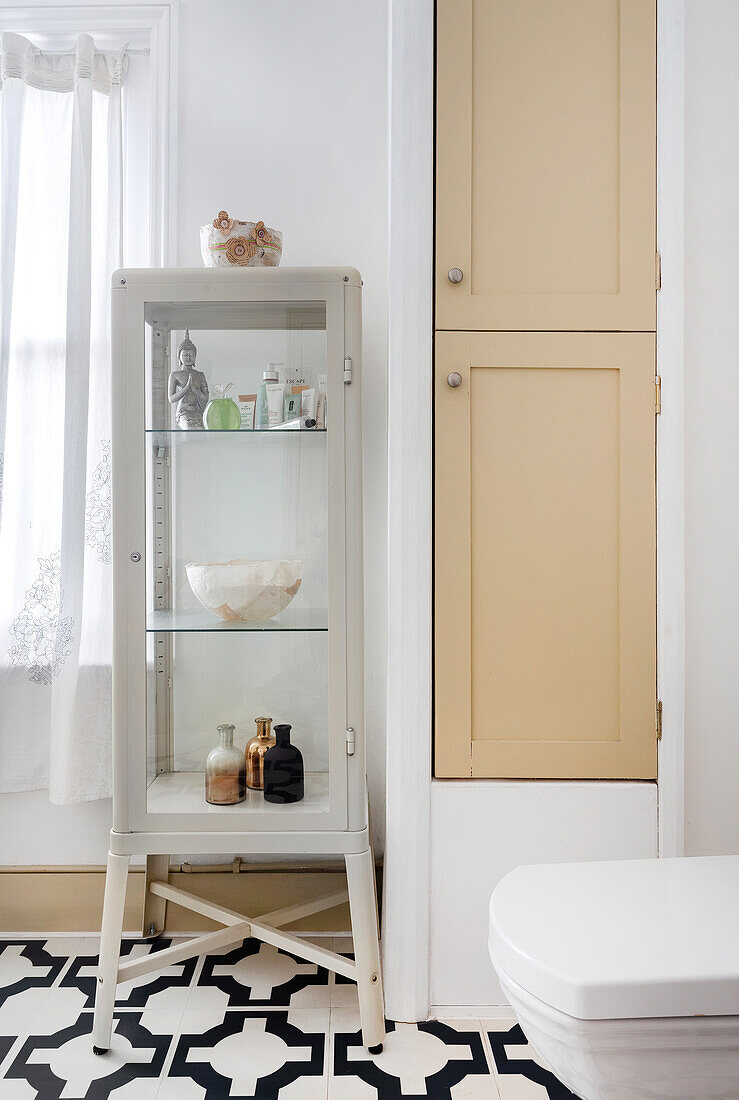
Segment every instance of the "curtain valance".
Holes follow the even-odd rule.
[[[125,81],[128,64],[125,45],[116,52],[97,51],[93,38],[87,34],[78,35],[74,50],[67,53],[45,51],[35,46],[27,38],[12,32],[4,32],[0,44],[0,85],[5,80],[15,78],[36,89],[63,92],[73,92],[76,80],[84,79],[91,80],[94,90],[109,95],[113,85],[122,85]]]

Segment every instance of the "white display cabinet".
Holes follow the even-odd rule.
[[[108,1050],[116,983],[253,935],[357,980],[365,1044],[375,1050],[384,1039],[373,859],[369,836],[364,743],[361,422],[361,279],[354,268],[272,269],[118,270],[112,282],[113,394],[114,661],[113,666],[114,816],[108,868],[93,1042],[98,1053]],[[345,856],[356,962],[281,932],[281,926],[343,900],[338,894],[255,918],[234,913],[168,885],[169,853]],[[316,426],[276,423],[225,430],[181,426],[168,384],[187,331],[212,396],[230,382],[233,400],[257,394],[267,364],[276,363],[286,390],[323,392]],[[216,727],[227,722],[235,727],[234,742],[242,751],[261,715],[289,725],[305,766],[304,798],[286,805],[274,804],[253,788],[235,805],[213,805],[205,798],[205,760],[218,739]],[[301,583],[286,608],[266,619],[235,619],[228,603],[206,608],[188,579],[188,565],[239,561],[293,562]],[[161,933],[169,900],[223,923],[221,930],[131,962],[118,962],[128,864],[134,853],[147,856],[143,934]]]

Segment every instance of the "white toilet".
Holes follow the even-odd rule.
[[[490,900],[490,955],[503,988],[532,1047],[556,1076],[582,1100],[632,1100],[637,1097],[668,1097],[672,1100],[726,1100],[739,1098],[739,856],[726,856],[520,867],[504,877]]]

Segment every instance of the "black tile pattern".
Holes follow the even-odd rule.
[[[3,984],[0,977],[0,1007],[4,1004],[8,998],[29,988],[42,987],[51,988],[68,959],[63,956],[54,956],[45,950],[44,941],[2,940],[0,944],[0,976],[2,972],[2,956],[15,948],[21,948],[20,955],[31,963],[34,969],[39,968],[39,974],[32,974],[8,984]]]
[[[220,989],[234,1007],[199,1013],[197,1002],[174,1039],[184,1000],[177,999],[180,1010],[159,1009],[153,1014],[152,995],[168,988],[194,989],[199,963],[194,959],[173,966],[173,974],[154,974],[117,1004],[111,1055],[96,1058],[90,1050],[97,955],[58,955],[50,940],[0,940],[0,1006],[4,1005],[4,1031],[12,1030],[15,1021],[12,997],[32,988],[80,990],[89,1006],[79,1011],[76,996],[59,996],[57,1007],[47,1011],[45,995],[36,997],[41,1024],[27,1026],[14,1048],[15,1035],[0,1034],[0,1075],[12,1089],[25,1087],[40,1100],[116,1100],[120,1090],[152,1100],[169,1054],[174,1058],[169,1074],[175,1079],[169,1087],[186,1091],[186,1078],[203,1088],[206,1100],[280,1100],[288,1086],[291,1097],[298,1096],[302,1077],[320,1089],[319,1079],[333,1075],[332,1096],[353,1095],[352,1078],[378,1100],[452,1100],[454,1087],[468,1077],[482,1078],[476,1087],[496,1095],[479,1032],[459,1030],[434,1020],[417,1026],[439,1044],[438,1056],[432,1054],[427,1078],[396,1076],[382,1069],[383,1056],[370,1057],[362,1045],[361,1031],[335,1034],[332,1067],[327,1061],[328,1038],[320,1021],[328,1019],[327,1004],[317,1015],[310,1009],[287,1014],[294,994],[309,986],[328,986],[329,972],[283,952],[265,951],[257,962],[260,942],[252,939],[228,953],[204,957],[199,984]],[[549,1100],[578,1100],[552,1074],[527,1057],[510,1057],[528,1042],[519,1026],[488,1033],[499,1080],[519,1081],[519,1087],[545,1093]],[[170,939],[124,941],[120,953],[125,959],[139,943],[155,953],[170,945]],[[229,1077],[232,1054],[237,1059],[236,1077]],[[263,1033],[264,1059],[260,1066],[260,1037]],[[270,986],[272,958],[275,962],[274,985]],[[336,985],[354,984],[337,975]],[[213,1047],[225,1039],[227,1044],[214,1054]],[[252,1090],[247,1096],[238,1095],[237,1088]],[[254,973],[254,989],[244,982]],[[206,1032],[194,1021],[204,1019]],[[397,1030],[393,1023],[387,1024],[389,1034]],[[294,969],[305,971],[286,978]],[[70,1074],[68,1082],[57,1075]]]
[[[523,1076],[545,1088],[549,1100],[580,1100],[577,1096],[569,1090],[550,1072],[541,1067],[532,1059],[508,1058],[506,1047],[527,1045],[528,1041],[519,1024],[517,1024],[508,1031],[489,1031],[488,1036],[492,1050],[497,1072],[501,1076],[506,1075]]]
[[[256,938],[248,938],[242,945],[223,955],[206,956],[198,982],[198,986],[215,986],[228,995],[228,1007],[289,1007],[293,994],[309,986],[327,986],[329,981],[328,971],[285,951],[279,951],[279,955],[287,957],[303,967],[312,969],[312,973],[297,974],[289,980],[272,986],[269,998],[254,997],[251,986],[245,985],[233,975],[215,973],[215,969],[223,966],[234,965],[244,959],[258,955],[263,945]]]
[[[116,998],[116,1008],[142,1008],[146,1006],[149,997],[165,989],[175,987],[189,987],[197,964],[197,956],[184,962],[172,964],[181,972],[177,975],[165,974],[154,974],[149,982],[134,987],[126,998]],[[77,988],[86,995],[85,1008],[93,1008],[97,981],[94,973],[84,974],[80,972],[85,969],[96,970],[98,963],[98,955],[76,956],[60,983],[61,987]],[[171,945],[171,939],[161,938],[152,941],[141,939],[129,939],[122,941],[120,956],[122,961],[139,945],[147,945],[150,954],[163,950]]]
[[[63,1091],[65,1100],[108,1100],[115,1089],[135,1079],[158,1078],[162,1070],[171,1039],[169,1035],[154,1035],[140,1024],[141,1013],[115,1013],[115,1036],[125,1036],[133,1047],[152,1051],[151,1060],[130,1062],[116,1068],[106,1075],[92,1081],[81,1095],[75,1095],[67,1086],[67,1082],[54,1074],[49,1063],[38,1057],[38,1052],[58,1050],[76,1037],[92,1034],[93,1016],[92,1012],[82,1012],[74,1023],[49,1035],[30,1035],[5,1074],[6,1079],[21,1079],[27,1081],[37,1092],[38,1100],[60,1100]]]
[[[473,1075],[490,1075],[480,1033],[457,1030],[438,1021],[429,1021],[417,1025],[418,1030],[437,1037],[442,1043],[452,1046],[468,1046],[470,1053],[469,1059],[452,1058],[437,1072],[425,1078],[427,1091],[420,1093],[404,1093],[399,1078],[380,1069],[374,1062],[361,1057],[351,1057],[351,1050],[362,1047],[362,1030],[352,1033],[337,1033],[334,1037],[334,1060],[333,1073],[335,1077],[357,1076],[376,1090],[378,1100],[452,1100],[451,1088],[467,1077]],[[388,1034],[395,1030],[394,1022],[386,1021]]]
[[[227,1096],[230,1100],[279,1100],[280,1089],[302,1077],[321,1077],[324,1073],[325,1034],[319,1033],[305,1033],[288,1022],[288,1012],[260,1012],[226,1011],[222,1023],[201,1034],[184,1034],[180,1037],[168,1077],[191,1078],[205,1089],[205,1100],[221,1100]],[[255,1090],[248,1095],[238,1094],[232,1090],[233,1079],[218,1073],[208,1060],[209,1053],[222,1039],[241,1033],[246,1019],[265,1019],[265,1032],[280,1038],[288,1048],[309,1048],[310,1058],[284,1062],[283,1066],[269,1074],[258,1078]],[[202,1051],[202,1061],[193,1060],[193,1052]]]

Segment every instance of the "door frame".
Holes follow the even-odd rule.
[[[396,1020],[425,1020],[429,1006],[430,816],[432,715],[432,498],[433,459],[432,366],[434,202],[434,0],[390,0],[390,223],[394,248],[389,281],[389,392],[394,395],[388,410],[389,623],[387,655],[387,779],[383,938],[387,1016]],[[657,311],[657,370],[662,380],[662,411],[657,424],[657,596],[658,696],[663,704],[663,733],[658,762],[659,848],[661,856],[678,856],[684,851],[684,781],[685,575],[683,299],[684,209],[684,0],[657,0],[657,237],[662,259],[662,282]]]

